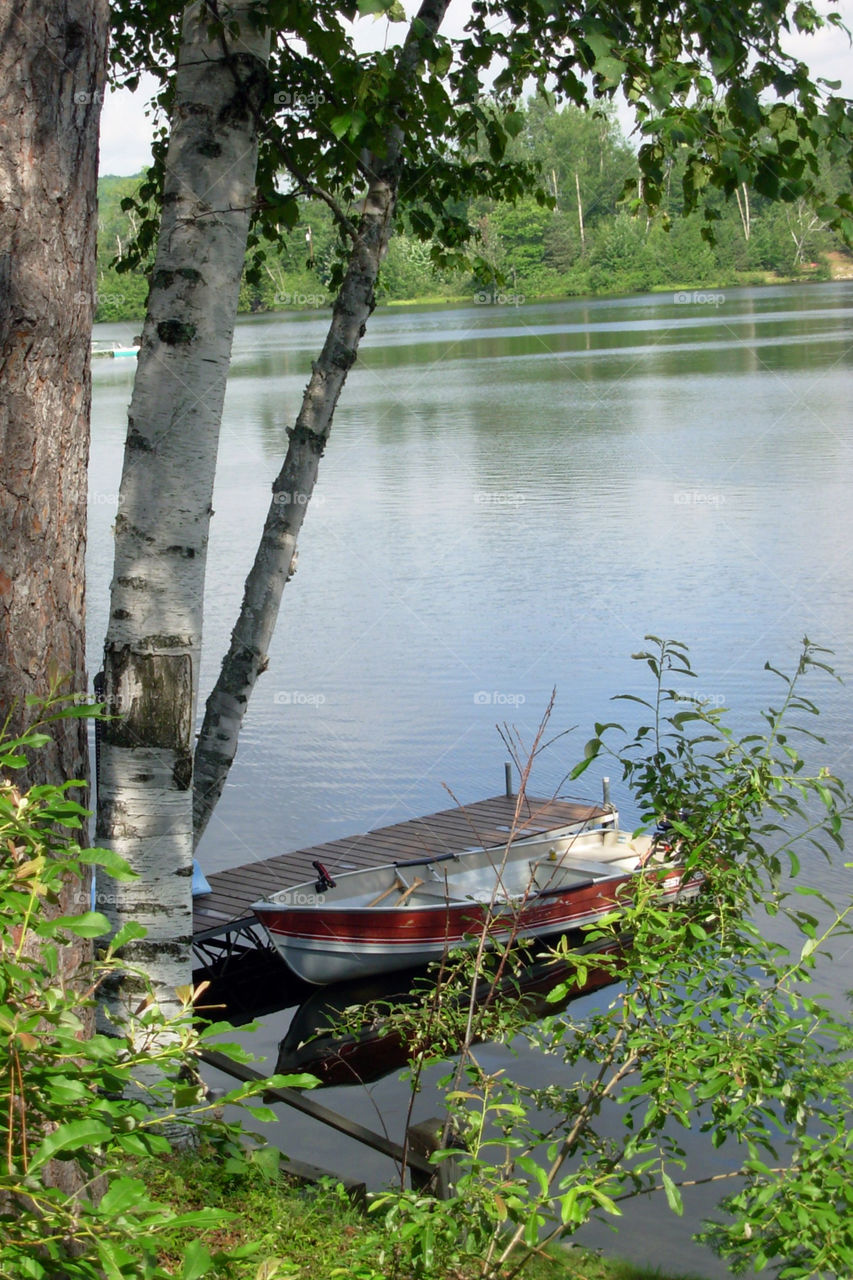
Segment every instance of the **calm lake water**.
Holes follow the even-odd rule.
[[[579,756],[595,721],[626,717],[612,694],[650,692],[644,666],[631,660],[647,632],[687,642],[698,677],[687,688],[733,710],[733,723],[744,731],[779,690],[763,663],[792,669],[803,636],[832,649],[845,686],[815,679],[827,764],[846,777],[853,775],[853,576],[850,551],[853,531],[853,284],[836,284],[549,303],[386,311],[375,315],[345,391],[301,539],[298,571],[287,589],[268,668],[254,695],[230,781],[201,846],[201,862],[209,872],[450,806],[502,792],[505,750],[495,726],[509,721],[528,743],[556,686],[552,733],[578,726],[537,761],[531,792],[551,795]],[[317,313],[241,319],[238,329],[223,428],[208,569],[203,697],[220,666],[292,423],[328,318]],[[106,621],[116,499],[134,362],[100,360],[94,371],[89,607],[92,671],[97,670]],[[688,1242],[692,1218],[707,1202],[697,1194],[680,1223],[649,1203],[628,1214],[619,1236],[591,1235],[608,1247],[657,1264],[723,1277],[729,1272]],[[343,1139],[311,1136],[315,1161],[382,1181],[389,1167]],[[370,1097],[336,1089],[323,1098],[361,1115],[376,1103],[394,1134],[403,1115],[402,1091],[393,1079],[373,1087]],[[814,861],[809,880],[831,894],[848,896],[849,872]],[[837,998],[853,981],[849,953],[826,978]],[[98,339],[128,340],[131,326],[98,326]],[[612,795],[628,823],[635,814],[616,777]],[[600,776],[589,771],[583,793],[598,798]],[[528,1054],[530,1079],[545,1078],[543,1064]],[[272,1045],[282,1026],[270,1019],[262,1038]],[[288,1120],[289,1149],[302,1125]]]

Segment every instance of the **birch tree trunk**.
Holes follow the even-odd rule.
[[[125,948],[124,958],[147,972],[164,1012],[176,1008],[175,988],[191,979],[192,767],[193,732],[201,640],[204,576],[218,438],[256,175],[258,117],[265,99],[269,36],[250,25],[248,0],[217,10],[226,34],[210,36],[208,28],[214,16],[203,3],[192,3],[184,13],[160,232],[129,417],[115,536],[115,563],[104,665],[106,706],[120,717],[103,727],[99,772],[98,841],[119,852],[141,876],[138,881],[111,887],[100,903],[116,929],[131,918],[146,927],[148,937]],[[127,974],[109,994],[116,1008],[136,996],[135,980]],[[238,36],[228,30],[230,20],[239,23]]]
[[[735,189],[736,199],[745,239],[748,243],[751,233],[751,219],[748,188],[745,182]]]
[[[199,841],[220,796],[237,749],[239,733],[252,690],[267,661],[267,652],[279,611],[283,589],[289,577],[304,516],[317,479],[320,461],[330,434],[334,411],[375,302],[374,291],[380,265],[389,243],[403,156],[404,131],[398,123],[389,129],[385,154],[368,156],[365,167],[368,184],[363,213],[321,355],[315,363],[296,423],[289,433],[289,447],[281,470],[273,485],[273,495],[256,556],[246,582],[241,609],[218,680],[207,701],[206,711],[195,755],[194,786],[195,844]],[[402,96],[410,92],[417,76],[418,65],[443,21],[450,0],[423,0],[399,55],[397,82]]]
[[[585,253],[585,232],[583,214],[583,209],[578,172],[576,170],[575,177],[579,230],[582,254]]]

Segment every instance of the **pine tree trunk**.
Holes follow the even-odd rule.
[[[43,696],[61,679],[64,692],[86,693],[84,575],[91,378],[90,359],[96,276],[98,126],[106,74],[107,0],[19,0],[0,7],[0,443],[0,721],[11,710],[13,734],[33,717],[23,704],[27,695]],[[57,727],[54,747],[41,753],[25,782],[87,778],[86,725],[78,719]]]
[[[384,155],[367,157],[366,169],[368,185],[363,214],[320,358],[314,365],[280,473],[273,484],[273,496],[256,556],[246,583],[240,614],[218,680],[210,695],[195,754],[194,801],[195,843],[199,842],[223,788],[237,749],[238,737],[248,702],[259,674],[266,668],[267,656],[284,589],[294,563],[297,541],[331,429],[335,407],[375,304],[374,291],[381,261],[392,233],[394,207],[402,165],[403,130],[395,124],[389,131]],[[420,61],[443,20],[449,0],[424,0],[401,50],[397,76],[404,92],[411,87]]]
[[[16,736],[35,716],[25,705],[27,695],[44,697],[61,682],[62,693],[85,693],[85,565],[91,337],[96,281],[98,127],[105,80],[108,12],[105,0],[5,0],[0,7],[0,724],[9,716],[8,732]],[[86,724],[78,718],[55,723],[53,743],[35,756],[20,785],[88,779]],[[74,1161],[53,1161],[46,1179],[69,1194],[80,1187],[82,1177]],[[54,909],[59,913],[79,912],[88,908],[88,886],[75,881],[65,887]],[[70,985],[89,949],[82,940],[61,949],[58,963]]]
[[[128,885],[112,885],[104,908],[116,928],[133,919],[147,928],[147,938],[125,948],[125,959],[146,971],[164,1011],[176,1009],[175,989],[191,978],[192,748],[201,640],[204,578],[218,437],[256,177],[257,121],[265,99],[269,37],[254,30],[247,18],[252,5],[242,2],[218,14],[239,23],[239,35],[210,35],[211,12],[198,2],[185,9],[159,240],[130,411],[115,535],[115,563],[104,665],[106,703],[120,718],[105,726],[101,746],[97,840],[117,850],[141,876]],[[139,983],[128,975],[109,993],[117,1008],[135,997]]]

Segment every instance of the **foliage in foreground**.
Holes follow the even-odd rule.
[[[251,1242],[259,1248],[258,1256],[233,1262],[228,1273],[235,1280],[258,1280],[258,1258],[264,1263],[263,1280],[298,1280],[311,1276],[329,1280],[384,1280],[390,1276],[406,1277],[412,1274],[407,1245],[378,1223],[366,1221],[361,1210],[352,1206],[339,1185],[301,1186],[270,1176],[268,1171],[256,1165],[230,1172],[212,1151],[202,1151],[202,1159],[177,1155],[168,1160],[139,1162],[138,1173],[152,1194],[175,1207],[195,1204],[222,1208],[235,1216],[225,1231],[205,1231],[201,1237],[212,1251],[226,1234],[230,1248]],[[660,1274],[616,1260],[604,1260],[585,1250],[561,1251],[531,1259],[524,1271],[525,1280],[570,1280],[571,1276],[591,1280],[663,1280]],[[162,1262],[179,1273],[183,1248],[194,1236],[188,1228],[163,1250]],[[461,1280],[476,1273],[471,1269],[453,1272],[453,1280]]]
[[[706,877],[701,895],[665,908],[657,899],[654,873],[640,877],[618,910],[585,936],[594,953],[560,946],[560,958],[575,974],[551,994],[555,1002],[598,967],[620,983],[612,1000],[581,1019],[556,1014],[532,1029],[489,1006],[485,1033],[460,993],[427,1001],[432,1034],[405,1009],[387,1015],[420,1036],[421,1052],[411,1065],[415,1088],[426,1063],[446,1057],[445,1009],[450,1011],[462,1056],[444,1083],[450,1118],[437,1162],[455,1161],[450,1198],[442,1202],[402,1188],[376,1197],[372,1212],[413,1244],[417,1275],[438,1277],[467,1257],[482,1276],[515,1275],[519,1248],[570,1237],[591,1218],[615,1219],[629,1197],[660,1194],[681,1215],[684,1187],[715,1182],[725,1194],[718,1217],[698,1232],[737,1272],[751,1267],[789,1280],[853,1274],[853,1132],[851,1124],[851,1029],[826,999],[809,991],[829,944],[840,940],[849,952],[851,904],[840,911],[797,877],[810,860],[842,848],[841,832],[852,810],[846,789],[824,766],[810,772],[799,750],[819,756],[822,742],[806,725],[818,710],[802,690],[802,680],[816,668],[828,671],[820,651],[806,641],[793,679],[777,671],[782,697],[764,713],[762,730],[738,738],[726,724],[726,714],[683,695],[691,672],[685,648],[648,637],[654,646],[639,656],[652,670],[657,691],[650,701],[629,695],[650,719],[629,736],[618,724],[598,725],[576,777],[621,733],[627,740],[615,753],[648,827],[666,815],[687,871]],[[511,1039],[518,1034],[552,1058],[551,1084],[539,1089],[483,1069],[472,1047],[479,1038]],[[714,1149],[713,1175],[688,1169],[684,1133]]]
[[[109,923],[84,900],[78,913],[58,915],[59,887],[94,867],[114,880],[131,875],[122,860],[108,851],[84,848],[77,841],[89,815],[68,793],[80,782],[35,786],[23,795],[12,778],[48,740],[42,723],[20,738],[0,737],[0,1201],[0,1275],[5,1279],[151,1280],[176,1274],[158,1264],[158,1250],[179,1232],[227,1225],[231,1215],[202,1205],[185,1212],[158,1201],[139,1177],[127,1172],[129,1161],[168,1155],[176,1127],[185,1141],[199,1129],[236,1170],[252,1160],[237,1127],[211,1121],[211,1110],[225,1101],[241,1104],[257,1090],[238,1087],[214,1105],[192,1066],[201,1042],[223,1029],[221,1024],[198,1033],[190,1018],[192,990],[183,991],[184,1016],[167,1023],[151,999],[143,999],[121,1024],[91,1035],[91,1016],[101,984],[121,966],[121,944],[142,931],[130,924],[69,980],[63,969],[63,942],[106,935]],[[178,1275],[193,1280],[214,1268],[215,1254],[195,1237],[185,1247]],[[80,706],[58,711],[55,705],[44,713],[47,723],[61,715],[85,713]],[[251,1058],[236,1046],[217,1043],[216,1050],[244,1060]],[[255,1253],[257,1245],[227,1251],[232,1258]],[[306,1086],[312,1077],[279,1077]],[[266,1108],[250,1108],[254,1115],[267,1116]]]
[[[850,906],[840,912],[799,879],[801,862],[842,847],[842,828],[852,809],[845,787],[824,768],[809,769],[800,753],[820,755],[821,743],[802,722],[818,712],[801,685],[813,668],[827,669],[818,650],[806,643],[794,678],[783,676],[780,704],[767,710],[761,732],[736,737],[721,711],[684,698],[690,667],[683,647],[656,641],[642,657],[656,678],[654,699],[632,698],[650,717],[615,753],[648,825],[667,814],[688,870],[707,879],[701,896],[664,910],[650,874],[586,940],[585,950],[559,949],[577,984],[595,967],[619,981],[616,997],[583,1020],[556,1014],[539,1027],[524,1029],[524,1002],[487,1005],[484,1015],[445,985],[415,1023],[421,1051],[410,1073],[416,1091],[426,1064],[446,1058],[448,1042],[459,1048],[458,1063],[445,1082],[449,1121],[439,1162],[456,1161],[448,1200],[401,1188],[373,1198],[371,1225],[358,1227],[343,1210],[342,1192],[299,1193],[313,1255],[305,1260],[300,1242],[236,1226],[235,1206],[199,1176],[208,1164],[193,1160],[196,1179],[174,1198],[165,1187],[169,1125],[202,1126],[212,1107],[191,1064],[201,1038],[187,1016],[169,1026],[146,999],[110,1034],[84,1034],[100,986],[120,963],[121,935],[70,986],[61,970],[63,940],[105,934],[107,921],[94,911],[57,916],[58,886],[93,865],[114,878],[129,874],[119,859],[76,843],[87,813],[68,795],[73,783],[21,793],[10,778],[47,739],[37,730],[0,748],[0,1276],[37,1280],[62,1275],[76,1280],[220,1276],[270,1280],[314,1274],[330,1216],[341,1228],[328,1274],[364,1280],[420,1280],[481,1276],[545,1280],[566,1273],[540,1260],[542,1244],[570,1237],[592,1217],[617,1217],[626,1198],[661,1193],[675,1214],[683,1211],[682,1190],[695,1183],[681,1134],[704,1134],[722,1171],[712,1178],[731,1190],[701,1234],[737,1271],[753,1267],[789,1280],[853,1274],[853,1161],[850,1117],[851,1031],[825,1000],[809,991],[829,943],[848,940]],[[472,1047],[485,1036],[510,1042],[520,1033],[553,1061],[552,1083],[540,1090],[483,1069]],[[216,1123],[205,1138],[222,1159],[213,1178],[255,1186],[255,1200],[271,1204],[275,1163],[266,1151],[247,1153],[237,1129]],[[600,724],[577,776],[622,729]],[[445,978],[481,967],[488,952],[482,947],[446,967]],[[63,1190],[62,1167],[78,1169],[77,1185]],[[397,1009],[388,1022],[411,1023],[411,1010]],[[274,1077],[276,1084],[308,1083],[307,1077]],[[241,1087],[224,1100],[241,1102],[252,1092]]]

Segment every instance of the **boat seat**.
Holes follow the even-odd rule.
[[[540,890],[562,889],[591,882],[593,878],[588,869],[579,862],[569,865],[565,861],[553,862],[547,859],[530,861],[530,875],[533,885]]]
[[[437,901],[455,900],[453,893],[445,888],[444,884],[428,881],[418,885],[414,892],[417,899],[427,898],[432,902]]]
[[[560,864],[560,869],[572,872],[578,872],[583,874],[585,878],[593,877],[604,878],[612,876],[615,872],[611,865],[614,859],[599,860],[592,858],[588,860],[574,859]]]
[[[581,853],[574,855],[569,847],[556,861],[571,866],[579,862],[589,866],[594,863],[607,863],[633,857],[640,857],[646,846],[639,846],[631,842],[623,842],[610,845],[601,846],[601,850],[586,856]]]

